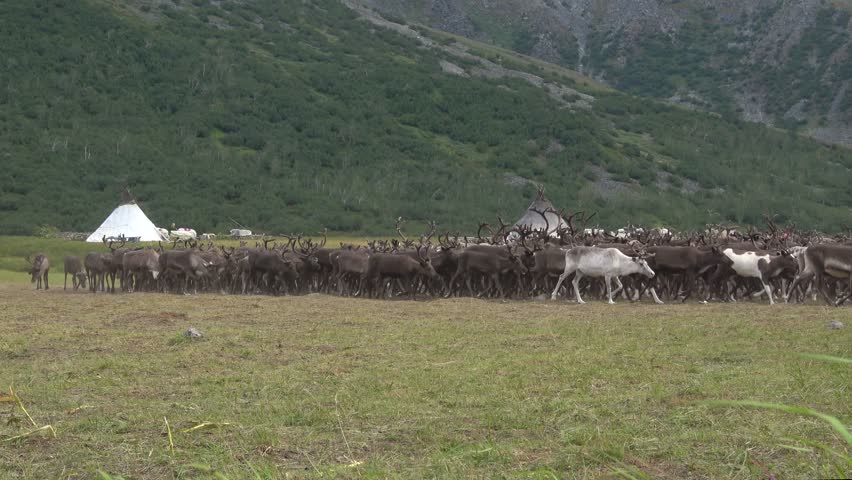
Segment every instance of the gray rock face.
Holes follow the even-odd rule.
[[[204,337],[203,333],[193,327],[191,327],[183,333],[185,334],[183,335],[193,340],[199,340],[203,338]]]
[[[695,62],[696,67],[719,74],[718,85],[721,93],[702,92],[707,101],[689,103],[696,108],[717,111],[726,100],[737,105],[744,120],[772,125],[785,119],[807,122],[809,135],[827,142],[852,145],[849,102],[844,100],[850,87],[849,75],[844,68],[852,51],[852,21],[841,2],[816,0],[577,0],[345,0],[365,3],[379,11],[397,14],[445,31],[510,48],[520,33],[532,36],[531,55],[547,61],[563,64],[600,81],[617,85],[628,79],[628,84],[637,81],[635,66],[673,56],[676,62]],[[679,98],[702,90],[700,83],[692,79],[673,93]],[[789,88],[779,97],[776,83],[798,85],[806,77],[815,87],[806,89]],[[639,48],[639,42],[646,39],[653,40],[654,48]],[[667,98],[673,95],[669,89],[659,91]],[[696,52],[705,50],[711,53],[696,58]]]

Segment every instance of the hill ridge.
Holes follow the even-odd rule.
[[[763,213],[776,212],[805,228],[836,229],[849,218],[852,153],[784,132],[645,100],[603,87],[563,68],[414,25],[405,27],[433,42],[434,47],[363,20],[350,7],[335,1],[178,2],[172,3],[37,0],[31,5],[11,5],[1,12],[0,55],[6,65],[0,97],[0,154],[5,161],[0,177],[0,234],[28,234],[43,226],[76,231],[91,231],[106,217],[123,187],[130,186],[154,223],[226,231],[233,219],[258,231],[317,231],[324,227],[337,232],[380,233],[391,231],[394,219],[438,220],[445,229],[467,230],[479,220],[521,215],[541,182],[557,207],[598,212],[602,226],[616,226],[628,222],[691,228],[710,222],[761,223]],[[487,65],[502,75],[488,75]],[[551,93],[537,85],[553,85]]]

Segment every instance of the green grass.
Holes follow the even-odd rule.
[[[600,477],[715,478],[804,478],[837,477],[836,456],[806,443],[821,444],[848,457],[851,448],[821,419],[768,410],[714,407],[710,401],[744,400],[802,407],[834,416],[846,426],[852,421],[848,390],[852,380],[849,365],[795,355],[808,352],[845,358],[852,356],[852,329],[825,329],[829,320],[852,321],[852,310],[814,306],[714,305],[575,305],[564,303],[494,302],[465,299],[419,302],[354,300],[315,295],[301,297],[129,295],[46,293],[20,286],[0,285],[3,309],[0,319],[0,391],[11,384],[38,425],[53,425],[58,437],[35,434],[0,447],[0,478],[93,478],[101,471],[130,478],[232,478],[341,477],[388,478]],[[0,440],[32,429],[15,405],[0,402]],[[174,340],[191,325],[206,333],[200,342]],[[171,454],[164,419],[168,420],[175,445]],[[219,424],[185,432],[203,421]]]

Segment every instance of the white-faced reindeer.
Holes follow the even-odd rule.
[[[577,303],[581,304],[585,303],[582,299],[579,292],[579,282],[584,276],[595,277],[604,277],[607,289],[608,303],[613,304],[613,294],[617,294],[623,287],[619,277],[623,275],[628,275],[639,273],[651,278],[655,275],[644,257],[631,257],[614,248],[576,247],[565,252],[565,269],[560,277],[550,299],[555,300],[558,292],[565,279],[573,273],[575,274],[573,282]],[[611,281],[614,278],[619,288],[614,293],[612,290]]]

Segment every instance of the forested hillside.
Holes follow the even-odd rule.
[[[389,14],[504,47],[579,70],[620,89],[752,121],[792,128],[823,140],[852,146],[852,62],[849,57],[852,46],[852,3],[847,0],[747,0],[725,1],[687,0],[502,0],[494,3],[475,0],[357,0]]]
[[[787,132],[665,105],[608,90],[572,72],[426,29],[407,36],[359,17],[364,14],[333,0],[229,2],[194,1],[147,2],[33,0],[2,3],[0,38],[0,234],[28,234],[43,224],[64,230],[93,231],[117,203],[120,191],[128,184],[154,223],[182,225],[217,232],[239,223],[264,232],[294,231],[389,232],[397,215],[413,220],[436,219],[444,228],[466,228],[480,219],[520,215],[541,181],[556,206],[597,211],[602,225],[613,226],[627,221],[693,227],[709,222],[759,222],[764,212],[779,213],[802,226],[835,230],[852,218],[852,155],[845,149],[821,145]]]

